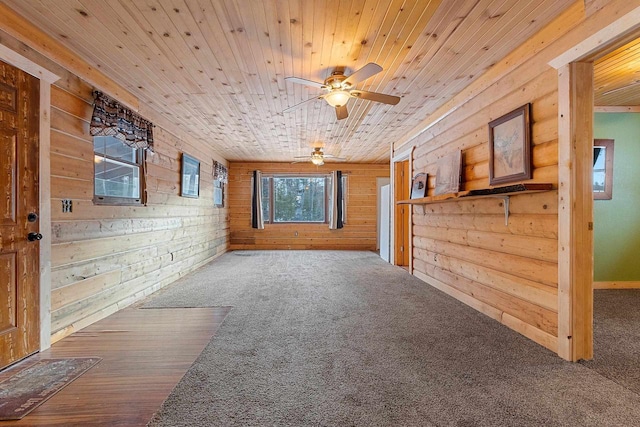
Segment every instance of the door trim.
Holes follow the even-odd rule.
[[[640,8],[639,6],[578,43],[549,62],[550,66],[558,70],[558,140],[559,162],[558,221],[560,233],[558,239],[558,355],[567,360],[574,361],[593,358],[593,237],[589,225],[592,221],[593,205],[591,183],[592,164],[589,155],[592,151],[593,83],[583,82],[593,74],[593,60],[597,55],[612,49],[614,45],[632,37],[637,37],[640,29]],[[587,86],[591,86],[591,102],[583,97]],[[590,248],[586,252],[583,245]]]
[[[40,200],[39,207],[39,228],[44,237],[39,243],[40,297],[40,351],[50,348],[51,342],[51,229],[50,150],[50,140],[51,84],[57,81],[60,77],[4,45],[0,43],[0,60],[5,62],[35,77],[40,80],[39,125],[39,196]]]

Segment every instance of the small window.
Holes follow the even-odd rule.
[[[144,154],[143,150],[130,147],[114,136],[94,136],[94,204],[143,204],[144,181],[143,164]]]
[[[220,208],[224,207],[224,184],[221,179],[214,179],[213,184],[213,188],[214,206]]]

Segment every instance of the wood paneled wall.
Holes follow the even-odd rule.
[[[92,110],[92,88],[73,76],[69,76],[52,88],[51,131],[52,249],[52,330],[55,340],[110,314],[174,281],[226,251],[228,240],[228,209],[213,207],[212,167],[213,155],[210,147],[180,139],[158,126],[154,128],[155,154],[147,157],[146,172],[147,206],[106,206],[93,204],[93,148],[89,127]],[[187,152],[201,160],[200,198],[196,199],[180,197],[180,152]],[[73,204],[72,213],[62,213],[61,199],[71,199]]]
[[[518,195],[510,197],[509,222],[505,226],[503,200],[491,198],[442,204],[433,204],[413,207],[413,266],[415,275],[554,351],[557,351],[558,311],[558,198],[557,191]],[[558,79],[556,70],[549,67],[542,68],[529,61],[522,66],[530,68],[528,72],[518,69],[508,74],[412,141],[415,146],[412,173],[426,172],[435,177],[437,159],[455,150],[463,150],[463,189],[468,190],[489,187],[488,122],[526,103],[531,103],[533,181],[558,184]],[[429,178],[429,194],[433,193],[434,179]]]
[[[389,177],[389,164],[367,164],[327,163],[320,167],[304,163],[297,164],[281,163],[241,163],[231,162],[230,167],[229,197],[230,207],[230,249],[335,249],[358,250],[376,250],[377,232],[377,177]],[[334,170],[340,170],[348,176],[347,211],[347,222],[343,228],[338,230],[330,230],[327,224],[265,224],[265,230],[251,229],[251,178],[254,170],[260,170],[265,174],[281,173],[328,174]]]

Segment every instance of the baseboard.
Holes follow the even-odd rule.
[[[600,282],[593,282],[593,289],[640,289],[640,281],[602,281]]]

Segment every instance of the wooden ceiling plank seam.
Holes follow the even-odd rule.
[[[457,60],[465,47],[473,45],[476,41],[474,38],[476,32],[489,22],[487,30],[495,28],[495,24],[491,18],[486,16],[486,12],[493,0],[480,0],[474,6],[449,35],[440,48],[427,64],[432,69],[432,75],[438,75],[446,68]],[[422,79],[415,83],[420,87],[426,87],[431,79]]]
[[[277,8],[271,7],[272,3],[264,3],[266,15],[272,17],[272,19],[267,19],[267,29],[270,36],[271,48],[278,56],[277,60],[279,64],[274,77],[278,92],[279,104],[280,110],[272,112],[272,117],[276,119],[278,132],[282,136],[278,139],[283,140],[288,148],[287,155],[292,158],[299,153],[297,138],[288,131],[282,109],[288,107],[290,98],[293,99],[288,94],[284,77],[288,75],[293,75],[293,60],[292,55],[285,54],[285,52],[291,52],[291,35],[289,32],[291,26],[287,24],[282,25],[282,21],[290,23],[289,8],[284,6],[280,12]]]
[[[349,10],[345,15],[347,19],[346,27],[343,39],[345,43],[348,47],[340,58],[338,58],[340,64],[353,70],[354,68],[355,60],[350,54],[355,51],[354,46],[357,48],[362,46],[362,39],[358,37],[358,29],[363,18],[366,0],[352,0]]]
[[[503,13],[493,24],[491,28],[484,27],[484,34],[478,34],[482,26],[473,25],[477,30],[472,34],[468,35],[467,39],[475,41],[469,47],[470,54],[458,57],[456,61],[449,62],[448,72],[456,76],[456,81],[461,78],[465,87],[471,79],[466,79],[465,76],[468,75],[466,66],[471,62],[475,61],[478,56],[486,59],[480,62],[477,68],[482,69],[489,66],[491,62],[486,56],[484,47],[489,45],[491,40],[487,40],[483,37],[488,34],[492,38],[501,36],[500,29],[505,27],[501,24],[500,19],[510,16],[508,13]],[[450,84],[447,88],[440,87],[440,91],[435,92],[435,96],[448,96],[453,92]],[[507,48],[502,48],[501,52],[496,54],[500,59],[506,55]],[[516,37],[511,37],[511,44],[517,44]],[[478,49],[472,50],[479,45],[483,45]]]
[[[559,33],[563,31],[564,25],[560,22],[572,21],[573,17],[582,13],[581,8],[576,4],[564,11],[562,15],[555,21],[549,23],[551,31],[540,35],[527,42],[527,44],[517,49],[502,61],[508,61],[514,68],[520,65],[524,59],[529,57],[530,53],[538,51],[549,44]],[[433,120],[427,116],[427,118],[414,127],[407,135],[402,137],[398,142],[401,145],[416,136],[416,132],[426,130],[425,125]],[[472,93],[477,93],[493,84],[497,80],[495,76],[489,78],[488,82],[484,79],[478,84],[472,83],[471,89]],[[444,105],[439,107],[436,105],[434,108],[435,112],[449,109],[453,101],[447,101]],[[465,95],[465,99],[461,101],[455,101],[463,104],[469,100],[469,95]],[[493,74],[498,73],[493,70]]]
[[[79,37],[86,37],[86,34],[76,33],[76,29],[74,27],[70,33],[69,30],[69,25],[65,23],[69,20],[67,19],[61,18],[65,26],[58,25],[52,22],[52,24],[56,30],[56,35],[52,37],[58,41],[60,41],[60,34],[64,34],[67,38],[66,41],[72,43],[74,51],[81,55],[95,56],[93,52],[88,52],[81,47],[72,42],[74,38],[67,35],[68,34],[75,34]],[[63,11],[53,7],[53,11],[46,5],[40,2],[33,5],[34,9],[39,11],[42,17],[43,16],[48,13],[54,16],[61,16],[65,17],[68,15]],[[96,69],[106,73],[114,73],[114,70],[102,61],[93,61],[89,60],[88,63],[94,65]],[[33,21],[37,25],[39,25],[41,21],[38,19]],[[120,69],[116,71],[123,72],[124,70]],[[102,51],[97,53],[102,54]],[[131,89],[124,87],[128,90]]]
[[[276,116],[285,108],[289,106],[289,97],[286,90],[286,84],[283,78],[289,75],[293,75],[293,60],[291,55],[286,55],[285,52],[291,52],[292,48],[291,41],[290,26],[282,23],[283,19],[286,23],[290,20],[288,7],[283,7],[280,11],[275,3],[265,2],[263,5],[265,9],[266,21],[266,26],[272,51],[276,56],[274,59],[276,63],[276,74],[273,78],[277,86],[280,110],[271,113]],[[280,119],[278,125],[280,127],[284,125],[284,120]]]
[[[213,9],[218,21],[221,32],[221,39],[215,41],[219,43],[225,40],[229,46],[229,50],[234,60],[245,79],[250,94],[261,94],[261,84],[255,72],[254,74],[251,65],[246,63],[241,56],[236,55],[242,49],[237,43],[236,32],[245,30],[240,25],[236,25],[232,20],[227,7],[223,2],[215,1],[209,1],[210,4]],[[210,28],[213,30],[214,26],[210,24]]]
[[[146,39],[150,44],[143,47],[142,51],[150,45],[154,46],[162,59],[159,70],[173,70],[171,76],[179,76],[185,85],[182,93],[191,94],[202,93],[203,77],[187,63],[184,63],[184,44],[181,37],[176,38],[177,30],[170,19],[159,10],[157,6],[149,5],[138,2],[131,2],[125,3],[121,0],[119,3],[122,7],[122,14],[118,15],[124,19],[123,13],[128,13],[133,21],[141,28],[147,31]]]
[[[269,107],[269,111],[258,111],[259,116],[266,117],[273,112],[280,110],[277,97],[273,95],[272,90],[273,85],[270,76],[276,74],[273,62],[273,58],[266,58],[264,53],[268,50],[264,48],[265,44],[261,41],[256,49],[255,43],[247,44],[245,53],[250,54],[253,61],[257,65],[258,75],[263,89],[263,93]],[[252,3],[253,8],[250,8],[250,13],[244,13],[243,17],[239,10],[233,11],[237,14],[236,19],[243,23],[244,32],[237,37],[252,36],[254,40],[262,39],[265,35],[266,29],[265,23],[258,23],[259,17],[264,17],[265,13],[261,2]],[[263,137],[262,132],[265,129],[256,128],[254,131],[254,136],[258,142]],[[274,151],[273,147],[263,147],[263,151],[260,155],[265,156]],[[271,145],[278,140],[276,132],[276,138],[269,138]],[[247,18],[251,15],[250,22]]]
[[[29,9],[25,10],[15,5],[0,4],[0,14],[2,18],[0,28],[12,37],[57,64],[74,73],[79,77],[119,97],[124,104],[137,111],[139,107],[138,99],[136,98],[124,88],[82,59],[80,55],[70,50],[62,43],[44,31],[45,26],[39,27],[31,23],[36,19],[30,20],[28,16]]]
[[[234,81],[237,86],[234,85],[235,93],[251,93],[250,85],[253,79],[246,78],[245,73],[242,69],[242,67],[236,60],[231,47],[227,40],[227,33],[223,30],[223,26],[218,14],[213,8],[210,1],[206,0],[196,0],[195,5],[190,1],[186,4],[190,11],[194,21],[196,22],[200,32],[208,49],[220,65],[219,73],[226,77],[227,81]],[[236,88],[240,88],[239,92]]]
[[[229,102],[231,94],[218,100],[213,104],[210,99],[204,100],[207,110],[218,116],[217,120],[219,124],[218,130],[230,140],[230,146],[234,146],[235,142],[243,140],[236,127],[231,125],[233,118],[242,116],[242,111],[250,111],[254,106],[246,99],[252,91],[249,87],[253,79],[245,79],[241,67],[236,60],[227,41],[227,37],[219,20],[219,15],[214,11],[210,1],[198,1],[195,7],[190,9],[195,21],[199,23],[198,27],[206,42],[206,46],[213,54],[223,58],[224,64],[231,64],[224,67],[220,66],[220,72],[230,80],[232,79],[229,75],[235,73],[241,77],[242,81],[235,79],[242,89],[240,91],[244,96],[234,93],[234,103]]]
[[[451,5],[442,21],[442,28],[439,30],[435,29],[429,33],[437,34],[436,40],[423,55],[420,60],[415,63],[414,67],[421,69],[428,69],[432,71],[422,78],[416,78],[411,84],[423,89],[427,88],[425,81],[430,81],[436,75],[434,70],[439,64],[447,50],[447,46],[452,45],[454,41],[458,38],[466,21],[477,3],[472,1],[466,0]]]
[[[148,35],[135,21],[128,24],[124,21],[129,15],[128,11],[123,16],[111,6],[117,6],[119,2],[111,2],[99,5],[92,1],[81,0],[80,3],[89,16],[87,18],[94,18],[98,20],[97,16],[100,16],[99,22],[110,30],[117,43],[121,43],[127,49],[120,49],[126,58],[134,58],[128,61],[115,54],[111,57],[111,63],[127,65],[136,64],[135,68],[139,69],[143,75],[150,75],[163,63],[155,59],[160,54],[159,50],[153,54],[147,50],[141,49],[133,50],[127,41],[142,40],[148,39]],[[164,73],[153,79],[146,79],[142,90],[136,86],[141,86],[141,82],[125,66],[125,71],[116,74],[123,77],[137,94],[143,91],[143,96],[147,98],[153,98],[155,94],[162,93],[162,87],[168,87],[180,85],[173,81]],[[183,84],[187,87],[195,83],[186,80]],[[120,38],[126,33],[127,39]],[[108,42],[104,40],[100,45],[104,45]],[[136,63],[135,59],[139,60],[140,66]],[[117,27],[120,31],[114,31]],[[135,33],[135,37],[130,36]]]
[[[461,85],[462,87],[460,89],[466,85],[465,83],[465,85]]]
[[[166,14],[171,16],[171,21],[177,33],[180,37],[191,53],[195,62],[200,67],[195,67],[210,81],[202,87],[205,91],[209,88],[213,87],[220,95],[227,94],[233,94],[242,92],[242,88],[235,79],[224,73],[224,71],[200,28],[188,3],[183,0],[164,0],[161,4],[164,9]],[[220,82],[220,86],[210,83],[217,78]],[[206,46],[210,49],[201,49]]]
[[[379,37],[381,31],[383,31],[383,26],[389,11],[393,6],[393,0],[380,0],[375,3],[375,7],[368,6],[367,10],[372,12],[372,19],[370,19],[364,39],[366,43],[363,48],[359,50],[359,57],[354,60],[353,69],[356,71],[367,63],[372,61],[371,57],[375,46],[375,42]],[[354,121],[354,115],[357,116],[358,112],[358,100],[354,100],[349,106],[350,116],[342,127],[337,129],[332,136],[332,140],[343,149],[346,151],[352,150],[353,146],[362,145],[363,141],[354,137],[358,130],[356,126],[351,125]]]
[[[194,82],[194,86],[187,89],[186,94],[192,95],[204,93],[209,78],[200,73],[199,67],[195,67],[191,61],[190,49],[183,39],[170,16],[163,12],[162,6],[151,3],[145,6],[144,3],[134,2],[137,11],[135,14],[138,19],[145,20],[147,25],[152,29],[157,36],[153,40],[160,51],[170,59],[165,65],[172,65],[178,75],[183,75]]]
[[[388,68],[378,75],[384,74],[375,87],[369,86],[366,89],[385,93],[398,94],[388,90],[390,80],[390,76],[395,74],[397,77],[397,70],[406,56],[409,49],[405,47],[410,45],[415,41],[417,37],[416,33],[421,33],[416,29],[421,28],[431,19],[436,8],[423,7],[422,4],[416,3],[416,7],[421,8],[421,14],[414,13],[414,10],[405,11],[411,16],[416,16],[416,19],[412,21],[404,21],[400,30],[395,36],[397,40],[404,40],[403,43],[397,43],[397,48],[393,50],[389,49],[389,55],[395,53],[393,60],[388,60],[384,61]],[[359,117],[361,122],[364,122],[366,117],[369,113],[371,106],[361,105],[362,112],[357,110],[355,112]],[[407,33],[404,37],[401,35],[403,30],[409,26]],[[373,121],[377,125],[382,118],[379,116],[377,121]],[[428,1],[428,5],[433,6],[433,3],[440,3],[436,2]],[[386,108],[397,108],[395,106]]]
[[[254,21],[260,20],[266,42],[265,45],[268,49],[262,49],[262,53],[267,52],[270,56],[262,60],[266,62],[265,66],[267,70],[268,84],[269,90],[273,105],[273,109],[267,114],[262,113],[265,119],[270,118],[276,122],[274,128],[278,129],[283,122],[278,115],[286,106],[281,95],[281,84],[278,77],[284,75],[284,59],[277,29],[269,26],[269,17],[275,18],[277,16],[269,6],[271,2],[260,2],[262,9],[262,13],[256,13],[254,10]],[[261,31],[256,30],[259,36]],[[281,135],[279,131],[277,135]],[[285,143],[288,141],[280,141]]]
[[[264,96],[264,90],[257,74],[253,68],[246,62],[246,58],[238,53],[247,50],[240,45],[236,34],[243,34],[245,30],[241,20],[234,22],[235,12],[228,9],[233,5],[225,5],[213,1],[212,5],[216,10],[216,14],[220,23],[221,28],[226,28],[231,29],[224,32],[224,38],[230,46],[230,51],[233,52],[233,58],[240,67],[245,75],[245,79],[249,81],[251,89],[249,91],[248,97],[252,97],[253,95]],[[248,127],[254,141],[252,143],[254,146],[258,140],[255,135],[258,134],[257,130],[258,126],[249,120],[242,120],[243,124]],[[239,114],[233,122],[237,125],[238,120],[242,118],[243,114]],[[253,154],[256,156],[263,154],[265,150],[260,150],[262,152]]]

